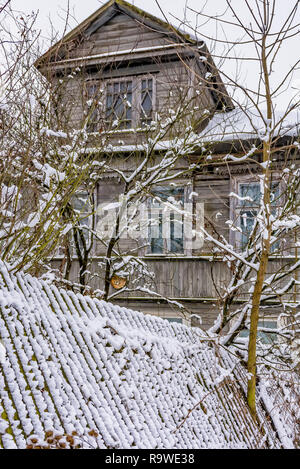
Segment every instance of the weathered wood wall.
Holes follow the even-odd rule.
[[[169,35],[156,31],[125,15],[119,14],[88,37],[83,37],[81,43],[75,43],[71,46],[65,59],[70,62],[55,66],[59,76],[52,73],[52,79],[55,86],[60,84],[61,112],[66,114],[66,121],[68,128],[81,128],[89,112],[87,90],[88,83],[96,83],[102,90],[111,80],[147,75],[152,76],[155,82],[154,111],[164,116],[187,100],[194,98],[192,105],[187,110],[186,120],[182,119],[165,138],[181,134],[186,125],[200,125],[204,110],[211,110],[215,104],[211,93],[201,78],[206,72],[205,64],[198,61],[190,56],[187,49],[183,55],[175,46],[172,55],[163,47],[158,51],[159,46],[167,46],[171,44]],[[164,297],[181,300],[190,311],[200,314],[203,318],[203,326],[208,327],[216,316],[218,298],[223,292],[230,279],[230,271],[225,263],[212,257],[212,246],[206,241],[202,247],[184,252],[182,256],[147,256],[147,248],[141,248],[135,251],[147,264],[154,273],[153,290]],[[191,174],[184,181],[180,181],[181,185],[191,184],[192,190],[198,194],[193,199],[194,203],[204,203],[205,227],[209,233],[216,231],[230,241],[227,220],[231,217],[230,193],[233,187],[232,175],[237,178],[253,169],[236,166],[232,174],[223,166],[212,165],[205,173]],[[147,141],[151,134],[134,128],[110,133],[103,127],[89,136],[88,146],[98,149],[100,153],[107,143],[114,146],[130,145],[133,150],[135,144]],[[148,296],[141,292],[135,292],[118,300],[133,308],[167,317],[177,316],[178,312],[176,308]],[[107,174],[97,187],[97,204],[117,202],[123,187],[113,173]],[[89,269],[93,278],[90,283],[93,289],[103,289],[103,264],[100,257],[105,255],[103,244],[98,243],[95,248]],[[117,169],[132,171],[138,165],[142,155],[130,153],[116,154],[112,152],[104,157]],[[139,241],[124,239],[120,244],[123,251],[129,252],[139,246]],[[269,273],[278,268],[286,261],[276,259],[269,261]],[[71,280],[78,280],[78,264],[74,260],[71,273]],[[99,93],[99,101],[105,109],[105,91]],[[106,55],[130,50],[130,55]],[[284,297],[293,301],[295,297],[295,291]],[[150,47],[154,49],[137,52],[136,50]],[[245,298],[247,285],[240,295]],[[59,268],[60,261],[56,260],[53,264]],[[140,246],[146,243],[147,239],[141,239]],[[86,57],[99,55],[91,61]],[[271,307],[269,312],[274,313],[275,309]],[[73,61],[77,57],[79,61]]]

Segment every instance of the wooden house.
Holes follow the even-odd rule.
[[[171,197],[179,203],[189,203],[198,214],[207,230],[223,236],[236,246],[244,242],[245,233],[233,233],[226,222],[231,218],[242,220],[246,211],[252,210],[252,218],[256,208],[239,204],[239,199],[229,196],[233,191],[243,197],[250,193],[255,195],[259,190],[257,165],[239,161],[239,156],[250,151],[257,138],[240,112],[236,110],[224,86],[211,56],[204,42],[122,0],[110,0],[52,47],[35,63],[43,75],[59,88],[59,117],[67,117],[70,128],[85,128],[88,135],[86,151],[98,155],[101,162],[105,161],[114,169],[101,172],[94,193],[97,207],[112,209],[124,192],[124,174],[133,175],[151,146],[151,168],[175,146],[183,148],[183,155],[158,186],[145,193],[147,211],[155,207],[155,197],[158,193],[164,201]],[[208,328],[215,319],[219,299],[232,274],[223,257],[214,254],[210,242],[187,243],[182,219],[177,219],[180,229],[174,225],[175,215],[168,220],[167,236],[163,237],[160,223],[142,240],[121,240],[124,256],[135,256],[154,273],[151,286],[134,288],[135,278],[120,273],[110,277],[109,298],[125,306],[173,320],[190,324],[194,313],[202,318],[202,327]],[[91,277],[90,287],[104,290],[103,263],[107,253],[100,242],[95,242],[89,256]],[[177,111],[178,117],[157,140],[157,123],[172,117]],[[273,321],[276,314],[276,299],[264,310],[266,319]],[[110,225],[110,218],[104,220],[98,209],[96,226]],[[70,278],[77,279],[78,267],[75,257],[72,263]],[[203,145],[196,147],[189,143],[195,135],[202,136]],[[283,261],[274,255],[270,262],[270,271]],[[58,269],[63,259],[59,253],[52,262]],[[278,172],[282,166],[283,156],[279,150],[277,157]],[[210,162],[202,164],[203,152],[209,153]],[[236,299],[237,304],[247,298],[246,291]],[[287,142],[291,135],[287,131],[279,143]],[[182,315],[177,303],[182,304],[189,313]],[[260,162],[261,153],[258,149],[253,156]],[[297,292],[292,290],[288,301],[292,301]],[[187,154],[185,144],[190,145],[191,151]],[[234,158],[225,159],[227,154],[234,154]],[[294,251],[287,256],[287,260],[295,255]],[[192,323],[199,324],[196,315]]]

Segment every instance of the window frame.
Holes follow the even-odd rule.
[[[99,101],[101,101],[103,105],[96,105],[94,111],[97,112],[99,125],[103,127],[105,133],[114,132],[126,132],[134,130],[138,130],[143,131],[147,130],[148,125],[142,125],[142,110],[141,106],[142,96],[142,81],[152,79],[152,120],[155,120],[155,113],[157,108],[156,103],[156,88],[157,82],[155,74],[147,73],[146,74],[132,75],[101,79],[90,79],[85,82],[86,94],[86,99],[92,99],[88,93],[88,88],[94,85],[98,86],[98,90],[103,89],[103,93],[99,97]],[[131,108],[132,112],[131,119],[131,126],[127,128],[112,128],[106,118],[107,105],[108,85],[112,85],[115,83],[128,82],[132,81],[132,99]],[[87,132],[90,134],[95,134],[99,132],[99,130],[88,131],[88,122],[87,125]]]
[[[231,196],[230,199],[230,220],[234,221],[234,223],[238,229],[237,231],[229,230],[229,240],[230,244],[240,251],[243,249],[241,240],[242,238],[242,234],[239,229],[241,229],[240,220],[240,211],[247,211],[247,207],[239,207],[239,199]],[[260,184],[259,176],[262,174],[257,175],[241,175],[231,178],[230,191],[240,196],[240,185],[245,184]],[[281,198],[284,195],[283,184],[279,174],[274,172],[272,175],[272,183],[278,183],[279,187],[279,192]],[[279,248],[282,254],[286,254],[282,250],[283,246],[280,240],[280,244]],[[252,210],[256,210],[256,207],[249,207],[249,211]]]
[[[103,118],[105,129],[110,130],[115,130],[112,126],[113,120],[109,120],[107,117],[107,110],[108,112],[107,103],[108,95],[109,95],[108,91],[108,87],[110,86],[114,87],[115,84],[120,84],[126,82],[131,83],[131,91],[132,99],[130,108],[131,110],[131,118],[129,122],[131,122],[131,126],[118,128],[118,126],[116,130],[125,131],[133,128],[135,115],[135,109],[136,105],[135,100],[134,85],[134,81],[133,77],[129,76],[128,77],[124,77],[116,79],[110,80],[106,80],[104,83],[104,102],[102,107],[103,113]],[[121,91],[119,91],[119,95],[121,95]],[[127,88],[126,90],[127,94],[128,92]],[[127,109],[129,107],[129,106],[125,108]],[[124,121],[126,122],[126,118]]]
[[[184,221],[183,224],[183,248],[182,252],[173,252],[169,251],[167,245],[168,241],[167,239],[163,240],[164,245],[163,246],[163,253],[152,253],[150,250],[150,244],[145,249],[144,255],[147,257],[179,257],[184,256],[184,257],[192,255],[192,249],[186,247],[185,231],[184,226]],[[183,203],[189,202],[189,197],[193,190],[193,182],[191,181],[187,183],[185,182],[176,182],[176,188],[183,188]],[[149,221],[149,210],[151,202],[151,196],[147,200],[147,218]],[[172,188],[169,183],[165,185],[159,185],[158,187]],[[150,238],[149,233],[146,242],[150,243]],[[194,206],[193,208],[193,215],[194,213]]]

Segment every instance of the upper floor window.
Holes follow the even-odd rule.
[[[129,81],[126,80],[107,84],[106,93],[106,122],[114,127],[121,129],[125,129],[132,128],[132,106],[133,84],[131,80]]]
[[[138,76],[136,77],[124,78],[116,80],[107,80],[104,84],[94,83],[87,85],[87,95],[91,104],[93,101],[93,106],[90,110],[87,127],[88,132],[97,132],[101,130],[124,130],[134,128],[141,128],[151,124],[153,119],[155,92],[155,82],[153,76]]]
[[[140,112],[140,116],[141,126],[145,125],[150,125],[153,118],[152,114],[153,112],[153,78],[145,78],[141,80],[141,95]]]
[[[239,197],[235,207],[239,223],[238,224],[241,230],[240,241],[241,248],[245,249],[247,245],[254,226],[255,221],[259,212],[262,195],[260,182],[252,181],[246,181],[238,183],[238,195]],[[274,181],[271,185],[271,204],[272,208],[271,213],[274,215],[279,204],[280,192],[279,182]],[[278,247],[278,243],[274,243],[270,251],[274,252]]]

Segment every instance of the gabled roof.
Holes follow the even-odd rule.
[[[10,275],[5,265],[0,262],[0,448],[24,448],[30,435],[42,444],[46,432],[51,431],[62,436],[76,432],[83,447],[97,446],[101,448],[230,448],[277,447],[281,445],[274,433],[266,425],[264,437],[251,417],[243,396],[242,381],[246,381],[244,372],[232,354],[222,348],[217,348],[202,331],[130,310],[55,287],[50,283],[22,274]],[[97,432],[97,438],[88,435],[92,431]]]
[[[204,41],[200,40],[167,22],[160,19],[123,0],[110,0],[71,31],[55,44],[35,62],[35,66],[43,72],[47,77],[47,67],[49,66],[51,71],[68,69],[70,67],[85,66],[127,60],[139,59],[147,54],[151,57],[171,54],[170,55],[186,54],[195,57],[199,64],[205,56],[205,66],[207,73],[211,73],[213,77],[210,91],[219,109],[225,106],[226,110],[233,109],[234,106],[223,84],[213,60]],[[152,30],[163,34],[167,40],[166,44],[160,44],[156,46],[149,46],[147,49],[143,48],[134,48],[127,50],[120,50],[113,52],[103,51],[103,53],[81,57],[81,56],[69,58],[65,56],[68,46],[74,41],[79,44],[81,40],[88,39],[96,31],[120,13],[128,16],[136,21],[138,25],[144,25]]]
[[[87,18],[55,44],[44,54],[36,61],[35,65],[39,67],[47,60],[57,53],[60,48],[69,42],[81,36],[89,37],[94,32],[109,21],[116,15],[120,13],[123,13],[145,25],[155,30],[166,34],[170,40],[177,42],[182,42],[194,45],[198,43],[197,39],[170,24],[131,4],[123,0],[109,0],[109,1]]]

